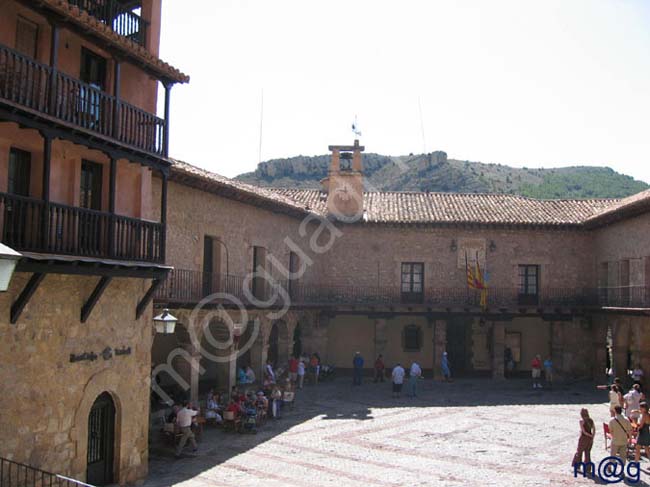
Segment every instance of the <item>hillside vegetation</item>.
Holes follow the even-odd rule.
[[[543,199],[554,198],[620,198],[648,189],[649,185],[605,167],[580,166],[545,169],[515,168],[499,164],[474,162],[449,159],[444,152],[438,151],[428,154],[393,157],[370,153],[363,156],[364,172],[371,189],[380,190],[446,192],[485,192],[508,193]],[[239,180],[268,187],[303,188],[320,188],[319,180],[326,177],[330,159],[329,154],[311,157],[300,156],[284,159],[275,159],[260,163],[255,171],[237,176]]]

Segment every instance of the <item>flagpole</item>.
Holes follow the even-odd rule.
[[[468,272],[469,266],[468,268],[467,250],[465,250],[466,271],[465,274],[466,288],[467,302],[468,306],[470,304],[469,285],[468,276]]]

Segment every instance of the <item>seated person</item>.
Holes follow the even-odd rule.
[[[180,405],[176,404],[174,404],[170,413],[167,417],[166,419],[167,423],[175,423],[177,414],[180,409],[181,409]]]
[[[266,413],[268,410],[268,400],[265,395],[263,391],[258,391],[257,394],[256,401],[256,405],[258,409],[263,411]]]
[[[206,419],[214,419],[218,423],[222,423],[221,408],[217,400],[213,393],[208,398],[206,405],[206,409],[205,416]]]
[[[242,414],[242,408],[240,404],[240,403],[233,399],[231,399],[226,411],[230,412],[234,412],[235,418],[239,418]]]
[[[245,372],[248,379],[248,383],[253,383],[256,381],[256,377],[255,373],[249,364],[246,368]]]

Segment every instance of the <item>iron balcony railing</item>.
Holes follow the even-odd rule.
[[[33,467],[6,459],[0,457],[0,486],[5,487],[93,487],[92,485],[68,478],[64,476],[50,473]]]
[[[118,34],[128,38],[140,45],[145,46],[146,38],[146,31],[148,24],[145,20],[132,9],[127,8],[115,0],[68,0],[68,3],[75,6],[91,15],[105,24],[112,30]]]
[[[326,284],[307,282],[300,280],[294,281],[282,280],[258,284],[255,294],[245,290],[253,288],[253,280],[238,276],[215,274],[183,269],[174,269],[158,289],[155,296],[158,301],[169,303],[197,303],[208,296],[219,293],[212,302],[224,304],[228,302],[257,305],[263,301],[272,306],[281,306],[286,303],[299,306],[369,306],[424,305],[438,309],[451,308],[478,308],[482,307],[480,292],[462,287],[440,287],[427,289],[422,293],[402,293],[398,285],[373,286]],[[541,288],[539,294],[521,294],[518,289],[510,287],[489,287],[487,294],[486,306],[492,310],[502,308],[512,309],[521,308],[620,307],[625,308],[650,307],[650,289],[643,287],[611,288]],[[257,303],[250,298],[253,294],[257,299]]]
[[[51,68],[0,44],[0,100],[4,99],[11,103],[115,140],[122,144],[145,152],[162,156],[164,151],[165,121],[154,115],[110,95],[95,86],[83,82]]]
[[[16,250],[136,261],[161,263],[163,260],[162,251],[163,227],[161,223],[145,221],[129,217],[39,200],[27,197],[0,193],[0,229],[3,243]]]

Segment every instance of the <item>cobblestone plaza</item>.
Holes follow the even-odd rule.
[[[391,399],[390,384],[365,383],[354,389],[345,377],[335,381],[301,390],[294,409],[285,411],[281,420],[267,422],[256,435],[228,433],[207,427],[199,444],[199,453],[174,460],[172,450],[158,443],[152,448],[149,479],[144,485],[148,487],[224,485],[229,486],[309,486],[514,485],[528,486],[593,485],[594,479],[575,479],[570,464],[577,443],[578,419],[581,406],[589,409],[598,427],[591,458],[596,463],[606,456],[601,422],[610,419],[604,394],[591,383],[579,383],[532,391],[527,380],[512,380],[500,383],[479,379],[467,379],[448,384],[424,380],[418,398]],[[646,485],[647,474],[642,472],[639,485]],[[648,460],[642,459],[641,469],[647,471]],[[157,443],[158,435],[152,431],[151,440]]]

